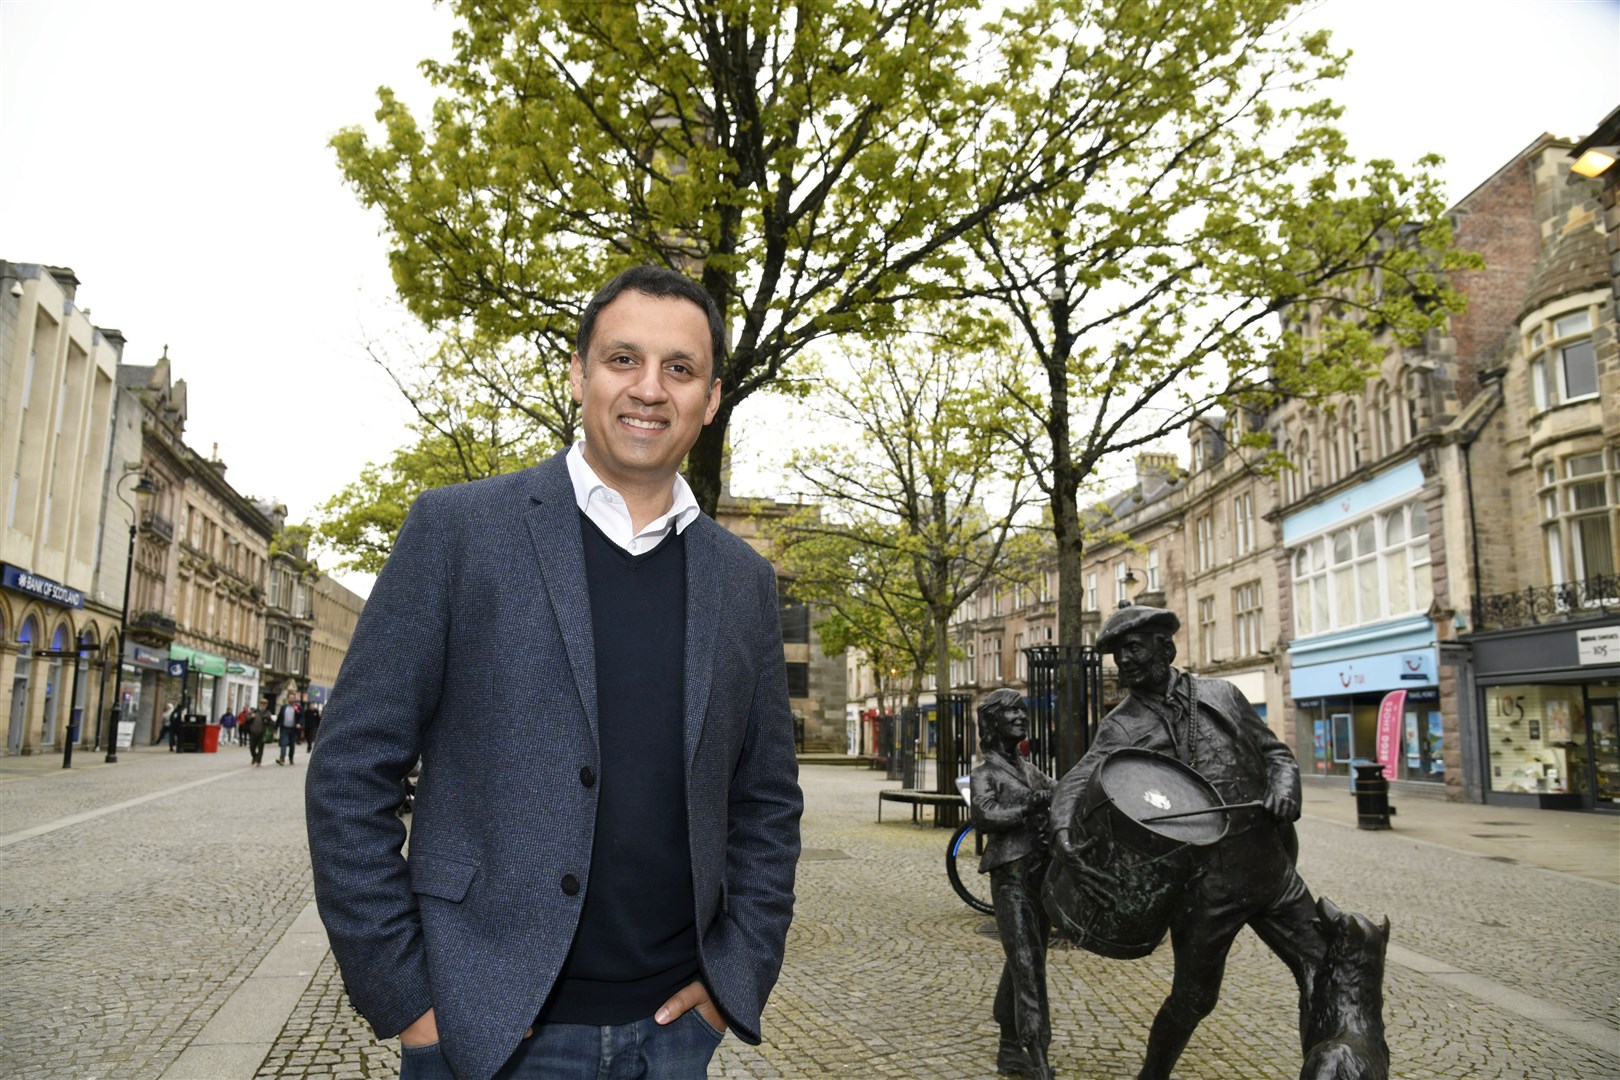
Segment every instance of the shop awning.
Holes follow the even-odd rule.
[[[177,644],[171,644],[169,654],[171,660],[186,660],[192,671],[210,675],[221,676],[227,674],[227,661],[223,656]]]

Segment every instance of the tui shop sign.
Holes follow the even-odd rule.
[[[0,582],[7,588],[30,595],[58,606],[75,609],[83,608],[84,598],[82,592],[9,564],[0,564],[3,568],[3,578]]]

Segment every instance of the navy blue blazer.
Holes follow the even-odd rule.
[[[600,771],[593,642],[579,513],[562,453],[524,472],[423,493],[413,506],[360,617],[327,708],[307,778],[306,813],[317,903],[352,1002],[382,1037],[393,1037],[433,1006],[445,1056],[459,1077],[490,1077],[511,1054],[548,996],[570,946],[587,890],[598,792],[581,770]],[[761,1011],[779,972],[792,911],[801,809],[774,574],[766,559],[702,514],[685,529],[687,585],[684,697],[687,812],[691,852],[694,909],[703,979],[738,1038],[758,1043]],[[419,755],[423,763],[406,858],[404,826],[395,813],[405,776]]]

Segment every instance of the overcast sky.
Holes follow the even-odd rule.
[[[79,301],[98,325],[123,330],[128,363],[151,363],[167,345],[174,372],[189,388],[188,443],[207,456],[216,443],[238,491],[283,500],[295,522],[404,440],[405,406],[364,348],[372,340],[398,352],[408,322],[395,302],[377,222],[342,183],[327,141],[341,126],[371,121],[377,85],[391,85],[413,104],[428,101],[415,63],[448,52],[452,16],[424,0],[289,0],[263,5],[137,0],[0,0],[0,259],[71,266],[80,279]],[[1354,50],[1349,76],[1332,94],[1348,108],[1342,125],[1358,158],[1391,157],[1405,166],[1427,151],[1443,154],[1449,198],[1459,199],[1543,131],[1580,138],[1620,102],[1620,0],[1326,0],[1301,21],[1333,29],[1336,43]],[[768,429],[743,406],[733,430],[739,460],[769,458]],[[766,495],[738,471],[737,493]]]

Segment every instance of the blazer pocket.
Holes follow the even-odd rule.
[[[407,862],[413,892],[459,903],[464,899],[479,868],[478,864],[440,856],[430,853],[420,852],[409,855]]]

